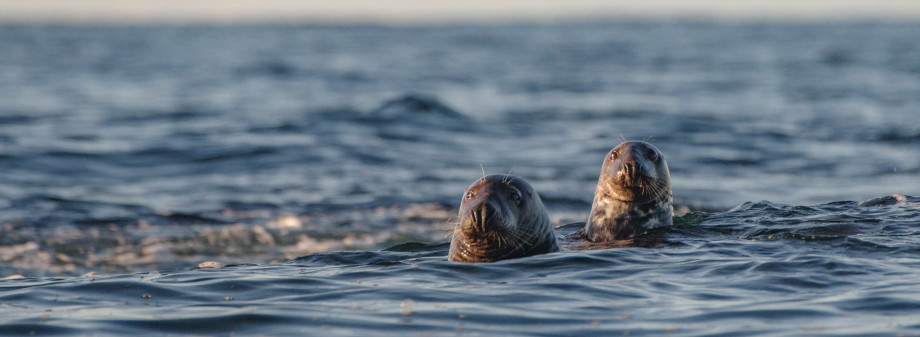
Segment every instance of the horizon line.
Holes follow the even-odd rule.
[[[611,15],[602,14],[598,15],[573,15],[555,16],[551,18],[539,17],[518,17],[488,18],[462,17],[440,18],[413,18],[347,17],[281,16],[259,16],[224,18],[197,17],[193,18],[146,17],[142,18],[106,17],[21,17],[11,18],[0,15],[0,25],[46,25],[115,26],[181,25],[306,25],[329,26],[450,26],[480,25],[489,26],[518,25],[559,25],[584,23],[651,22],[749,23],[807,24],[834,23],[896,23],[905,24],[920,23],[920,15],[903,15],[899,16],[871,15],[797,16],[771,15],[729,16],[702,14],[625,14]]]
[[[768,2],[737,0],[649,0],[640,4],[627,0],[570,0],[564,3],[551,0],[507,0],[497,3],[490,0],[468,0],[461,2],[430,0],[391,0],[384,2],[369,0],[337,0],[333,3],[304,0],[279,0],[265,3],[254,0],[241,0],[230,3],[219,0],[159,0],[155,2],[122,2],[118,0],[82,0],[78,3],[67,0],[0,0],[0,23],[97,24],[258,24],[285,23],[348,24],[413,25],[450,24],[555,23],[586,21],[674,20],[728,22],[804,22],[875,21],[920,22],[920,2],[900,1],[869,3],[862,0],[797,0],[793,2]]]

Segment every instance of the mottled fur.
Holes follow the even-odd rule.
[[[604,242],[631,239],[639,236],[653,228],[671,226],[673,210],[669,171],[665,159],[658,149],[645,141],[628,141],[622,143],[609,152],[603,164],[590,214],[585,226],[584,233],[587,240],[594,242]]]

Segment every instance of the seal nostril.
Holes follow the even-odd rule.
[[[476,206],[469,212],[473,219],[472,224],[474,229],[483,233],[494,229],[496,219],[500,219],[500,214],[493,204],[486,202]]]
[[[632,178],[636,176],[637,172],[637,163],[635,162],[627,162],[626,164],[625,162],[623,169],[626,176]]]

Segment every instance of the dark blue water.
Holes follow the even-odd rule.
[[[411,27],[234,26],[170,27],[0,26],[0,278],[0,335],[75,335],[453,335],[920,335],[920,199],[900,196],[857,204],[871,198],[920,192],[920,25],[891,23],[753,24],[648,22],[550,25]],[[572,232],[587,215],[603,156],[622,139],[648,139],[667,156],[678,216],[662,247],[574,250],[491,264],[468,265],[446,262],[446,234],[464,189],[483,173],[508,173],[527,179],[543,197],[560,237]],[[224,268],[196,268],[206,260]]]

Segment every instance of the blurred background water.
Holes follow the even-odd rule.
[[[918,332],[917,271],[917,200],[905,196],[870,207],[851,202],[894,194],[918,195],[920,166],[920,23],[713,23],[689,21],[624,21],[616,23],[410,26],[334,25],[107,26],[8,24],[0,27],[0,276],[28,276],[0,283],[4,333],[84,334],[217,333],[229,332],[284,334],[315,327],[327,334],[491,334],[560,335],[606,334],[701,335]],[[573,251],[491,265],[465,266],[444,262],[446,235],[464,189],[483,173],[512,173],[530,181],[543,198],[556,225],[585,220],[604,155],[623,139],[648,139],[664,153],[670,165],[677,214],[686,214],[665,248]],[[238,266],[215,270],[192,270],[203,260]],[[67,314],[44,313],[50,306]],[[226,323],[226,329],[202,327]]]

